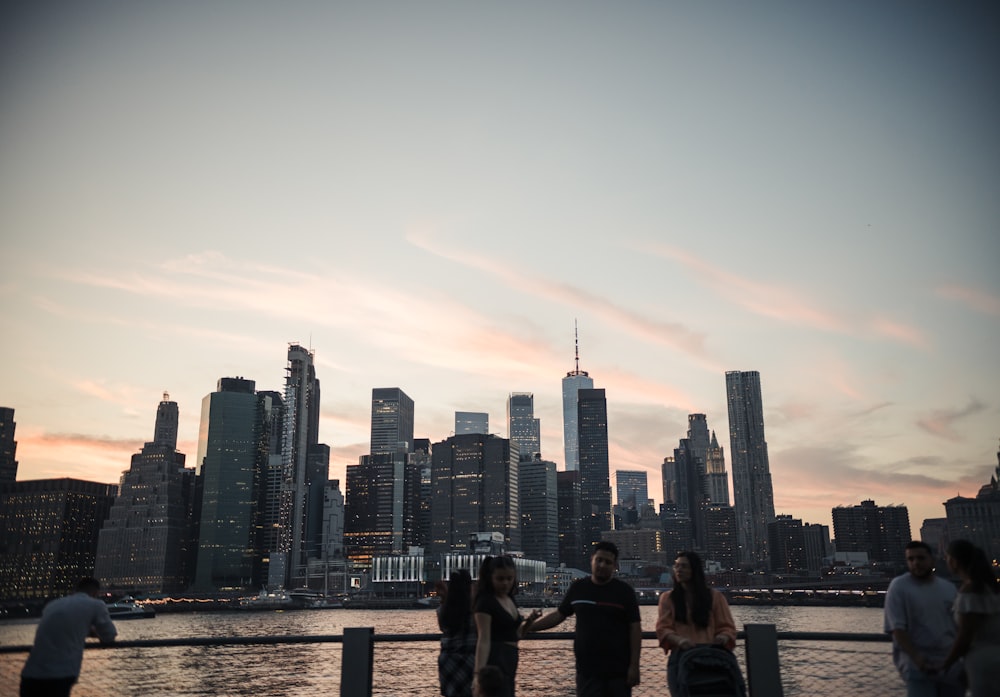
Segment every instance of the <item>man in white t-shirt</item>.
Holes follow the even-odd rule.
[[[957,593],[955,585],[936,576],[934,572],[934,560],[930,546],[923,542],[914,541],[907,544],[905,551],[908,572],[892,580],[886,595],[884,613],[884,628],[893,638],[893,660],[907,688],[907,697],[963,697],[964,689],[961,683],[961,670],[954,667],[946,673],[940,670],[955,639],[956,629],[952,613],[952,605]]]
[[[74,594],[52,601],[45,606],[37,629],[33,646],[21,674],[20,697],[68,697],[80,674],[85,643],[87,636],[95,636],[103,643],[113,643],[117,633],[105,603],[96,597],[100,589],[100,583],[94,578],[84,578],[78,584]]]

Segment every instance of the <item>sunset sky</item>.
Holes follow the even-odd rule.
[[[0,24],[0,405],[16,409],[19,479],[67,476],[114,483],[152,432],[156,407],[165,391],[180,405],[180,448],[194,467],[202,398],[226,375],[255,379],[259,389],[281,389],[289,341],[313,347],[322,388],[321,440],[332,446],[332,478],[368,449],[371,389],[399,386],[416,401],[416,435],[438,441],[451,434],[455,411],[487,411],[493,432],[506,436],[505,403],[510,391],[534,392],[545,456],[563,466],[560,380],[573,366],[574,321],[579,322],[580,364],[608,396],[611,468],[648,470],[651,496],[661,502],[660,463],[686,434],[688,413],[705,413],[730,461],[724,372],[760,371],[776,511],[830,525],[832,505],[907,504],[913,533],[953,495],[974,495],[996,467],[1000,420],[1000,28],[993,4],[917,2],[219,2],[24,3]]]

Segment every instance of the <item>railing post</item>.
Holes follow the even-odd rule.
[[[745,632],[746,662],[749,693],[751,697],[783,697],[778,652],[777,634],[775,625],[765,624],[748,624],[744,626]]]
[[[343,643],[340,697],[371,697],[373,688],[374,628],[366,627],[364,628],[345,628],[343,632]]]

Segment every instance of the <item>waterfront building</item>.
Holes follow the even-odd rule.
[[[408,452],[412,450],[414,429],[414,401],[398,387],[391,388],[376,388],[372,390],[371,436],[370,454],[401,451]]]
[[[589,563],[582,553],[581,532],[580,522],[581,518],[580,477],[579,471],[557,471],[558,541],[558,553],[560,562],[569,567],[581,569],[589,569]]]
[[[707,484],[704,461],[697,453],[691,439],[685,438],[679,441],[678,447],[674,449],[673,462],[673,471],[675,478],[673,489],[677,514],[686,517],[690,520],[692,536],[691,546],[695,549],[706,549],[706,526],[704,518],[704,507],[708,503]]]
[[[418,534],[420,477],[420,468],[410,463],[409,453],[400,450],[393,452],[380,452],[360,456],[359,464],[346,467],[346,479],[344,541],[346,557],[359,566],[369,567],[372,557],[401,554],[416,542]]]
[[[253,489],[258,450],[257,435],[257,401],[255,391],[255,381],[238,377],[227,377],[218,379],[217,390],[203,398],[199,437],[198,466],[200,501],[197,555],[194,588],[201,591],[253,588],[254,512],[257,494]]]
[[[763,407],[759,373],[755,371],[727,371],[726,376],[727,398],[730,435],[730,454],[732,461],[734,504],[737,524],[738,558],[739,564],[765,571],[768,567],[767,523],[774,519],[773,491],[764,426]]]
[[[521,460],[530,461],[534,459],[536,455],[541,453],[540,442],[540,420],[534,417],[534,399],[532,393],[511,393],[508,398],[507,409],[508,432],[509,438],[517,447]]]
[[[737,562],[736,524],[735,511],[730,505],[711,502],[704,507],[705,543],[706,560],[716,562],[723,569],[731,569],[736,568]]]
[[[928,544],[934,551],[935,560],[945,560],[947,547],[950,541],[948,530],[948,520],[946,516],[945,518],[936,518],[924,519],[920,529],[920,540]]]
[[[95,559],[95,574],[106,588],[134,593],[167,593],[185,590],[190,583],[194,565],[195,542],[192,523],[195,471],[185,467],[186,456],[176,450],[179,408],[166,392],[157,409],[153,441],[145,443],[141,451],[132,456],[130,468],[122,475],[120,490],[98,535]]]
[[[966,539],[984,550],[991,559],[1000,559],[1000,450],[997,454],[998,464],[989,482],[983,485],[974,498],[957,496],[944,502],[946,513],[949,540]]]
[[[519,466],[519,496],[521,516],[521,549],[526,557],[543,561],[550,566],[558,566],[559,560],[558,493],[556,463],[541,459],[540,454],[531,460],[521,459]]]
[[[708,498],[712,504],[730,506],[729,483],[728,474],[726,470],[724,450],[718,443],[714,429],[711,433],[710,445],[706,452],[706,475],[708,479],[707,486]]]
[[[665,547],[667,537],[662,529],[642,528],[631,528],[629,529],[602,531],[602,540],[613,542],[619,549],[618,559],[621,564],[626,564],[630,562],[641,562],[653,565],[667,566],[668,561]]]
[[[9,600],[49,599],[71,593],[81,577],[94,575],[99,532],[112,507],[118,489],[116,485],[66,478],[56,479],[24,480],[0,484],[0,599]]]
[[[432,446],[431,489],[431,528],[430,551],[436,555],[466,548],[470,535],[481,532],[501,532],[508,550],[521,550],[521,531],[519,485],[519,459],[516,449],[512,449],[508,439],[489,434],[454,435]]]
[[[419,480],[419,487],[418,498],[415,504],[417,512],[416,532],[413,544],[422,547],[427,547],[430,543],[431,517],[432,486],[431,473],[432,469],[431,448],[431,441],[426,438],[414,438],[414,451],[408,455],[410,467],[414,469]]]
[[[579,457],[581,512],[581,542],[583,546],[581,553],[588,559],[593,544],[600,540],[603,532],[611,529],[611,491],[609,471],[609,446],[606,396],[604,389],[581,389],[578,393]]]
[[[575,471],[579,469],[579,419],[578,404],[580,390],[587,390],[592,389],[594,384],[593,380],[586,371],[581,371],[579,367],[579,346],[578,334],[575,338],[575,368],[566,374],[562,381],[563,419],[564,431],[564,462],[566,471]]]
[[[309,554],[315,552],[307,548],[307,513],[310,447],[319,443],[318,436],[320,409],[320,382],[316,377],[313,352],[293,342],[288,349],[283,401],[284,413],[282,438],[281,489],[279,495],[279,507],[278,548],[270,552],[268,570],[268,586],[272,588],[293,587],[300,585],[305,576]]]
[[[14,408],[0,407],[0,483],[15,481],[18,467],[16,456],[17,443],[15,439],[16,424],[14,420]]]
[[[476,434],[489,434],[489,417],[488,413],[459,411],[455,413],[455,426],[454,431],[455,435]]]
[[[774,520],[768,523],[768,539],[770,554],[770,571],[780,574],[791,574],[806,569],[806,550],[804,530],[801,519],[794,518],[790,515],[777,515]]]
[[[901,564],[905,557],[905,545],[912,539],[907,507],[900,505],[877,506],[873,500],[866,500],[855,506],[840,506],[832,508],[832,516],[837,552],[866,552],[870,561],[893,564]]]
[[[818,524],[804,523],[803,528],[805,547],[805,568],[811,573],[818,574],[822,570],[833,553],[833,547],[831,541],[829,526]]]
[[[285,418],[284,400],[281,393],[274,391],[258,391],[256,397],[256,419],[257,447],[254,475],[255,504],[254,521],[254,534],[255,544],[253,577],[255,588],[267,587],[270,582],[270,557],[278,552],[282,519],[281,508],[284,471],[282,453],[282,447]]]
[[[662,528],[664,532],[664,547],[670,559],[676,558],[676,554],[681,551],[694,549],[692,519],[685,514],[678,512],[676,504],[672,502],[666,502],[660,506],[660,517]]]

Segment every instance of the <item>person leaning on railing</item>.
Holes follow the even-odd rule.
[[[660,595],[658,606],[658,617],[655,629],[659,645],[668,654],[667,679],[671,694],[678,694],[677,679],[677,666],[679,653],[697,645],[714,644],[732,651],[735,646],[736,632],[735,623],[725,597],[707,585],[702,561],[697,553],[683,550],[677,555],[673,567],[673,589]]]

